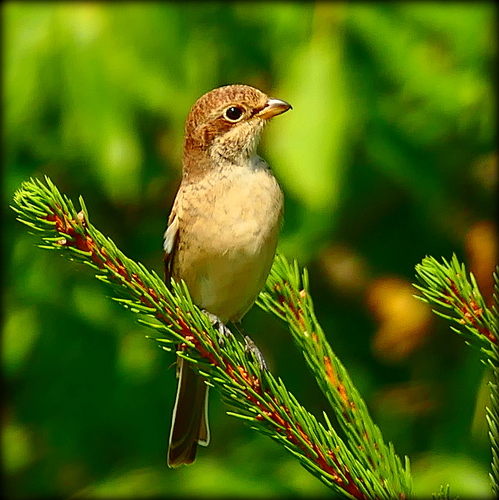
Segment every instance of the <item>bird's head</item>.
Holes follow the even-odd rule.
[[[246,85],[229,85],[212,90],[198,99],[191,109],[187,118],[185,127],[184,164],[188,156],[196,156],[201,155],[214,161],[221,159],[237,164],[242,162],[254,155],[258,144],[261,132],[265,124],[269,119],[290,109],[291,105],[282,100],[270,98],[264,93],[257,89]]]

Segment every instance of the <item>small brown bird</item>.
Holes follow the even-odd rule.
[[[230,85],[215,89],[202,96],[192,107],[186,121],[183,160],[183,175],[164,237],[165,265],[165,277],[168,285],[171,277],[185,281],[195,304],[215,316],[224,324],[231,322],[237,324],[252,305],[265,284],[274,258],[283,212],[283,194],[268,165],[255,153],[263,127],[269,119],[292,108],[283,100],[270,98],[261,91],[247,85]],[[192,463],[195,458],[198,444],[207,445],[209,441],[209,431],[207,421],[207,386],[202,378],[196,374],[185,360],[178,358],[177,373],[179,379],[169,444],[167,463],[171,467]]]

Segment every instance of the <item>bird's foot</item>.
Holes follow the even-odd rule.
[[[223,322],[215,315],[206,310],[202,309],[202,313],[207,316],[213,326],[218,330],[219,334],[218,338],[219,344],[223,347],[225,343],[225,338],[231,337],[233,334]]]
[[[261,371],[268,371],[268,366],[266,361],[262,353],[256,345],[248,335],[244,335],[245,345],[245,351],[248,355],[251,353],[258,363],[259,367]]]
[[[232,323],[244,339],[245,343],[245,351],[247,355],[251,354],[258,363],[259,367],[261,371],[268,371],[268,366],[266,361],[262,353],[250,337],[246,333],[240,321],[233,321]]]

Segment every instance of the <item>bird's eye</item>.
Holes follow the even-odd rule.
[[[224,113],[224,117],[228,120],[232,122],[236,122],[242,118],[244,110],[241,108],[236,106],[232,106],[228,108],[227,108]]]

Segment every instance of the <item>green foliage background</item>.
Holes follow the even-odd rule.
[[[212,442],[189,469],[170,470],[165,467],[165,451],[176,382],[171,357],[143,337],[149,332],[105,296],[105,289],[89,272],[37,247],[7,206],[20,183],[31,176],[49,175],[65,194],[84,197],[94,224],[131,257],[160,272],[162,235],[179,180],[183,125],[188,109],[205,91],[229,83],[248,83],[290,102],[294,109],[268,126],[259,150],[273,168],[286,193],[286,218],[279,249],[309,268],[317,313],[334,347],[358,385],[387,439],[393,441],[398,453],[412,457],[416,494],[427,495],[449,481],[453,495],[491,494],[487,476],[490,459],[483,410],[486,401],[482,367],[474,354],[439,321],[426,326],[426,337],[406,355],[395,359],[373,342],[381,320],[369,305],[369,287],[387,275],[413,282],[414,266],[426,255],[466,258],[465,245],[470,229],[493,216],[495,189],[495,100],[492,67],[496,55],[495,10],[492,3],[88,3],[47,3],[7,2],[2,5],[3,59],[3,198],[4,272],[2,358],[5,395],[2,447],[6,494],[12,498],[67,496],[321,496],[327,489],[300,467],[288,453],[227,416],[215,393],[211,399]],[[254,307],[245,320],[246,327],[265,354],[273,370],[314,414],[328,408],[281,325]],[[403,325],[394,345],[407,339]]]

